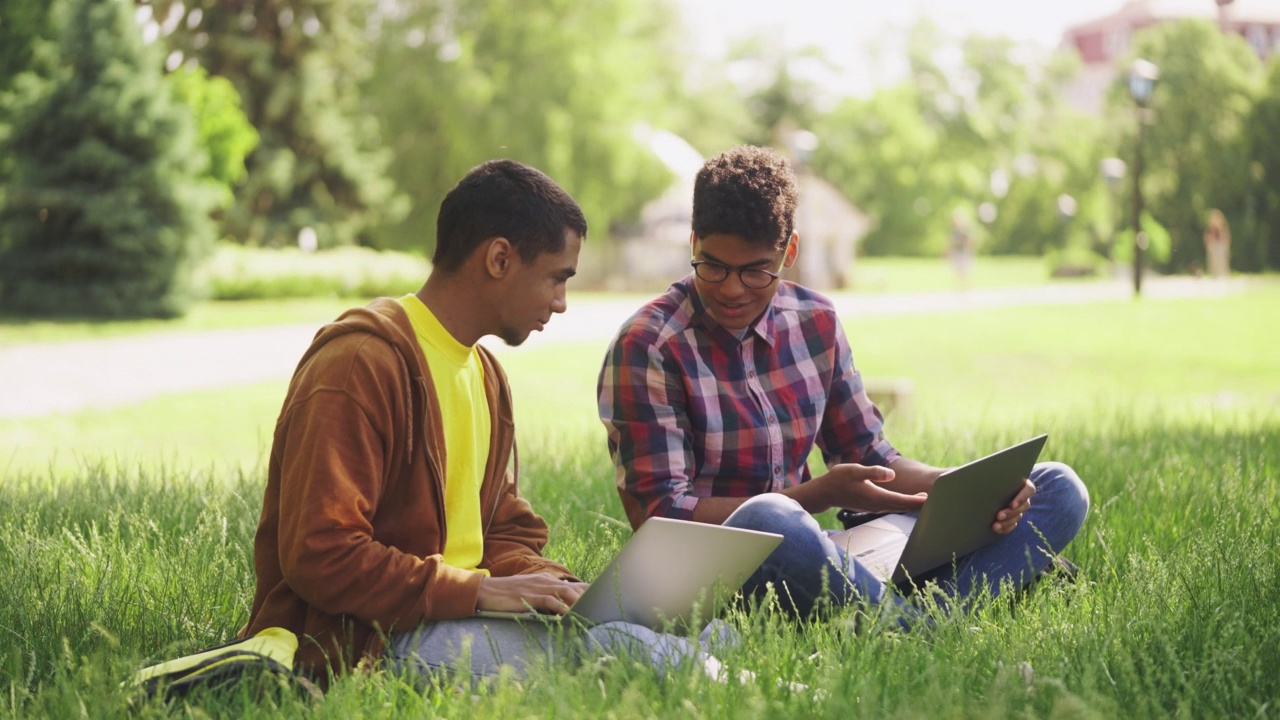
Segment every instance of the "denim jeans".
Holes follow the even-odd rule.
[[[534,666],[563,658],[574,660],[605,655],[619,656],[652,666],[661,678],[667,669],[692,662],[711,677],[720,679],[724,672],[717,658],[709,653],[733,647],[739,639],[732,627],[715,619],[702,632],[697,640],[655,631],[643,626],[617,621],[587,627],[570,619],[558,621],[527,619],[464,618],[424,623],[413,630],[393,634],[387,655],[393,666],[403,670],[412,670],[424,676],[443,671],[468,672],[473,680],[495,677],[505,666],[521,678]]]
[[[830,540],[827,533],[799,504],[782,494],[770,493],[749,499],[725,521],[725,525],[781,534],[785,539],[743,586],[743,593],[749,597],[763,598],[770,583],[784,608],[802,617],[810,614],[823,598],[836,608],[861,599],[878,604],[885,596],[885,585]],[[1064,463],[1038,463],[1029,475],[1037,490],[1028,509],[1013,531],[989,545],[961,558],[931,577],[949,597],[964,599],[985,588],[994,598],[1005,582],[1016,588],[1026,586],[1074,538],[1082,524],[1089,506],[1088,492],[1076,473]],[[890,597],[899,604],[902,600],[895,592]]]

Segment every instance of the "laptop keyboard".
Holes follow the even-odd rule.
[[[864,565],[883,576],[890,575],[896,562],[901,554],[901,545],[894,543],[880,546],[869,548],[855,554],[854,558]]]

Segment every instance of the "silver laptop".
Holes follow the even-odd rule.
[[[943,473],[938,479],[918,515],[889,514],[832,535],[831,539],[883,581],[902,584],[989,544],[1001,537],[990,528],[999,510],[1007,506],[1020,490],[1038,458],[1047,438],[1044,434]]]
[[[710,620],[782,541],[782,535],[695,522],[656,517],[646,520],[570,610],[567,616],[533,613],[477,612],[482,617],[556,620],[566,616],[588,624],[623,620],[656,629],[698,629]]]

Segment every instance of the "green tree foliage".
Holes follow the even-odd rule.
[[[13,88],[15,78],[26,71],[38,71],[51,54],[48,50],[55,35],[56,2],[49,0],[4,0],[0,5],[0,143],[6,137],[10,120],[16,105],[24,95],[21,88]],[[0,154],[0,203],[3,203],[3,186],[11,168],[11,158]],[[0,234],[0,246],[4,245],[6,239]]]
[[[1250,246],[1233,238],[1233,262],[1249,269],[1280,269],[1280,140],[1280,54],[1272,58],[1268,66],[1263,92],[1253,109],[1249,123],[1250,156],[1255,160],[1250,167],[1250,175],[1253,182],[1253,192],[1249,199],[1251,204],[1245,209],[1255,211],[1258,222],[1254,241]]]
[[[240,98],[233,85],[226,78],[210,76],[202,67],[183,67],[167,76],[177,98],[191,110],[197,122],[197,134],[200,146],[206,150],[209,158],[206,177],[223,188],[221,207],[229,206],[234,200],[233,191],[246,177],[245,157],[258,144],[259,136],[241,109]]]
[[[1134,55],[1154,62],[1161,70],[1151,103],[1154,113],[1145,137],[1142,188],[1146,208],[1168,229],[1171,243],[1170,259],[1161,269],[1183,271],[1194,263],[1204,265],[1203,232],[1209,210],[1219,207],[1227,216],[1233,233],[1233,255],[1255,235],[1247,208],[1252,182],[1251,159],[1246,127],[1261,77],[1260,61],[1241,37],[1221,33],[1215,24],[1205,21],[1182,21],[1159,24],[1134,36]],[[1108,95],[1114,123],[1127,129],[1120,145],[1131,159],[1136,138],[1133,100],[1129,97],[1126,74],[1122,73]]]
[[[926,122],[918,110],[918,93],[911,85],[903,85],[878,91],[869,99],[850,99],[816,124],[816,131],[821,140],[814,158],[815,167],[875,220],[876,226],[862,242],[862,251],[868,254],[922,254],[940,249],[942,226],[937,223],[934,209],[946,194],[945,168],[935,162],[942,139],[938,130]],[[930,244],[931,234],[937,242]]]
[[[213,74],[231,80],[242,99],[246,115],[259,134],[260,142],[246,160],[248,174],[236,194],[236,205],[225,214],[223,232],[232,238],[252,245],[278,246],[294,243],[302,227],[314,228],[321,246],[371,242],[377,225],[395,220],[405,206],[386,174],[390,153],[384,149],[378,124],[357,91],[370,72],[370,50],[363,36],[364,20],[378,3],[371,0],[158,0],[152,3],[155,19],[167,33],[166,43]]]
[[[0,233],[9,238],[0,258],[0,306],[8,312],[110,316],[172,316],[182,312],[191,294],[190,277],[193,261],[212,244],[212,228],[207,214],[214,196],[200,179],[203,169],[189,112],[172,99],[153,48],[145,46],[127,0],[74,0],[60,42],[61,65],[55,76],[43,83],[25,82],[25,102],[18,105],[12,132],[1,152],[13,156],[13,172],[0,213]]]
[[[583,206],[594,236],[605,237],[612,224],[629,220],[670,181],[666,171],[631,135],[638,120],[660,125],[678,79],[669,6],[638,0],[603,0],[585,3],[568,0],[489,0],[463,3],[444,0],[407,0],[394,4],[392,12],[377,14],[369,31],[376,36],[376,69],[368,89],[394,154],[390,175],[415,201],[405,221],[381,230],[378,244],[405,250],[434,247],[435,216],[442,197],[468,169],[487,159],[504,156],[534,165],[562,184]]]
[[[15,76],[31,68],[35,59],[37,42],[51,36],[51,10],[53,3],[48,0],[5,0],[0,5],[0,90],[6,90]]]
[[[933,255],[944,250],[953,216],[980,217],[985,225],[975,228],[985,253],[1038,253],[1067,244],[1071,235],[1098,236],[1106,208],[1106,195],[1098,186],[1099,124],[1065,107],[1056,85],[1075,68],[1060,57],[1048,63],[1026,63],[1017,46],[1007,39],[973,36],[956,41],[926,19],[911,27],[907,37],[909,80],[877,91],[870,97],[849,99],[814,124],[821,140],[813,165],[874,218],[876,225],[861,246],[866,254]],[[1073,197],[1076,212],[1068,227],[1057,209],[1059,196]]]
[[[820,113],[818,107],[821,90],[817,82],[805,72],[818,66],[830,71],[831,65],[819,48],[813,47],[790,51],[776,35],[753,35],[737,42],[728,51],[729,64],[737,67],[739,76],[751,79],[738,87],[748,123],[743,129],[746,142],[757,145],[772,145],[786,151],[789,142],[787,135],[794,130],[811,128]]]

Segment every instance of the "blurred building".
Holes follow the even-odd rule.
[[[692,201],[695,178],[704,161],[703,157],[683,139],[669,132],[643,126],[635,132],[636,137],[667,166],[675,178],[669,188],[643,208],[639,221],[635,226],[615,229],[619,244],[608,286],[620,289],[647,289],[668,284],[690,272],[689,240],[692,222]],[[802,238],[797,263],[783,277],[819,290],[845,288],[852,270],[857,244],[870,228],[870,220],[831,184],[807,171],[801,166],[797,173],[800,196],[797,212],[797,230]]]
[[[1217,22],[1224,30],[1244,37],[1260,58],[1265,60],[1280,51],[1280,0],[1127,0],[1115,13],[1074,26],[1064,32],[1061,47],[1076,49],[1083,62],[1083,70],[1065,92],[1073,105],[1089,112],[1101,111],[1107,89],[1121,70],[1118,66],[1129,54],[1133,34],[1152,25],[1171,20],[1198,19]]]

